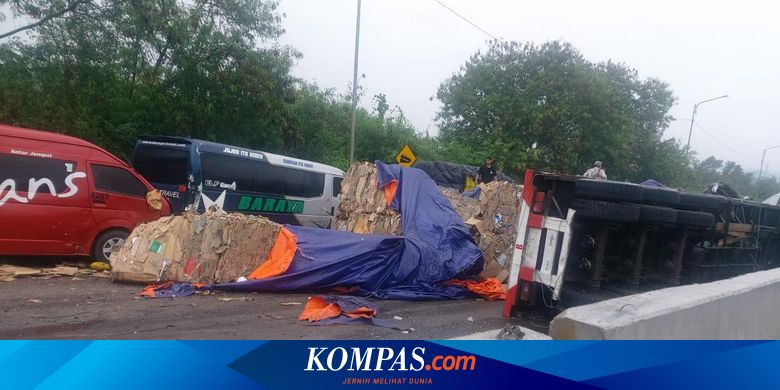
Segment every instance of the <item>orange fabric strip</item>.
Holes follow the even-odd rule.
[[[390,205],[396,193],[398,185],[398,181],[397,180],[393,180],[385,184],[383,189],[387,205]]]
[[[364,307],[359,308],[354,310],[350,312],[344,313],[347,317],[352,318],[374,318],[377,314],[377,310]]]
[[[266,260],[249,275],[247,279],[260,279],[278,276],[286,272],[290,265],[297,249],[297,240],[294,234],[285,228],[282,228],[279,232],[275,242]]]
[[[446,282],[446,284],[461,286],[482,297],[489,300],[504,300],[506,296],[502,283],[495,278],[486,278],[479,282],[468,280],[462,280],[454,279]]]

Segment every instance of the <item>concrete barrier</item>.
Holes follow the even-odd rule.
[[[554,318],[550,326],[550,336],[556,339],[780,339],[780,269],[773,269],[744,275],[711,283],[680,286],[612,299],[593,304],[568,309]]]

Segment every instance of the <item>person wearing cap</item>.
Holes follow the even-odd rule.
[[[483,165],[479,168],[477,176],[477,183],[488,183],[492,182],[495,178],[497,173],[494,164],[493,166],[493,161],[492,157],[487,157],[484,161]]]
[[[599,180],[607,180],[607,175],[602,166],[603,165],[601,161],[595,161],[592,168],[588,169],[583,176],[594,179]]]

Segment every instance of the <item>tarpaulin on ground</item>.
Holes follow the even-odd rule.
[[[384,190],[391,207],[398,209],[401,214],[404,236],[364,235],[355,233],[287,225],[279,234],[282,239],[278,239],[267,261],[260,267],[276,269],[275,273],[243,282],[214,285],[218,289],[240,291],[291,291],[342,288],[352,288],[351,294],[390,299],[417,300],[442,299],[456,299],[471,295],[464,287],[445,284],[448,280],[475,276],[482,270],[483,262],[482,254],[463,222],[432,180],[420,170],[377,162],[377,185]]]
[[[313,296],[307,303],[304,309],[298,319],[302,321],[309,321],[310,325],[366,324],[401,330],[408,329],[400,323],[385,319],[375,318],[378,313],[378,308],[363,298],[350,296],[329,295]]]

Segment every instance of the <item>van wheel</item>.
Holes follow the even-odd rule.
[[[114,249],[122,245],[128,236],[128,233],[120,230],[112,230],[103,233],[96,239],[93,250],[92,255],[95,260],[108,263],[110,255]]]

